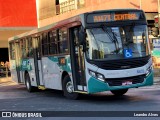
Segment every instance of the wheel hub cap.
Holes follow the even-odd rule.
[[[72,93],[73,91],[73,86],[70,80],[66,85],[66,88],[69,93]]]

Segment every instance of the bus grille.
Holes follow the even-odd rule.
[[[145,75],[141,75],[137,76],[124,78],[106,78],[105,80],[109,85],[110,86],[122,86],[122,83],[127,82],[132,82],[132,84],[142,83],[144,81]]]
[[[91,62],[94,64],[98,67],[106,70],[118,70],[127,69],[139,67],[143,66],[147,64],[150,58],[150,56],[146,56],[148,57],[138,58],[126,59],[107,61],[101,61]]]

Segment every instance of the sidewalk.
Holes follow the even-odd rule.
[[[19,84],[15,82],[10,78],[12,77],[0,77],[0,87],[12,85],[17,85]]]
[[[1,82],[12,81],[11,77],[0,77],[0,84]]]
[[[157,83],[160,84],[160,69],[154,68],[154,83],[157,84]]]
[[[154,77],[154,84],[160,84],[160,77]]]

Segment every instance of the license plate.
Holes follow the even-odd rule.
[[[121,83],[123,84],[121,85],[125,85],[123,86],[127,85],[131,85],[132,83],[132,81],[125,81]]]

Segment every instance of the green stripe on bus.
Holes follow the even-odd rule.
[[[28,70],[26,71],[31,71],[32,70],[32,66],[31,65],[29,59],[23,59],[21,62],[21,70],[23,71]]]
[[[107,84],[101,81],[100,81],[93,77],[91,77],[88,82],[88,92],[90,93],[94,93],[98,92],[105,91],[109,90],[109,86],[107,86]]]
[[[48,57],[50,60],[56,63],[57,63],[57,64],[60,68],[61,69],[64,71],[71,72],[71,67],[70,69],[71,62],[70,61],[70,57],[65,57],[64,55],[66,63],[65,65],[60,65],[59,62],[58,57]]]
[[[96,79],[96,78],[91,77],[88,82],[88,91],[89,93],[93,93],[105,91],[115,90],[122,89],[134,88],[138,87],[147,86],[153,85],[153,72],[151,72],[146,79],[145,82],[141,83],[135,84],[124,86],[110,86],[106,83]]]

